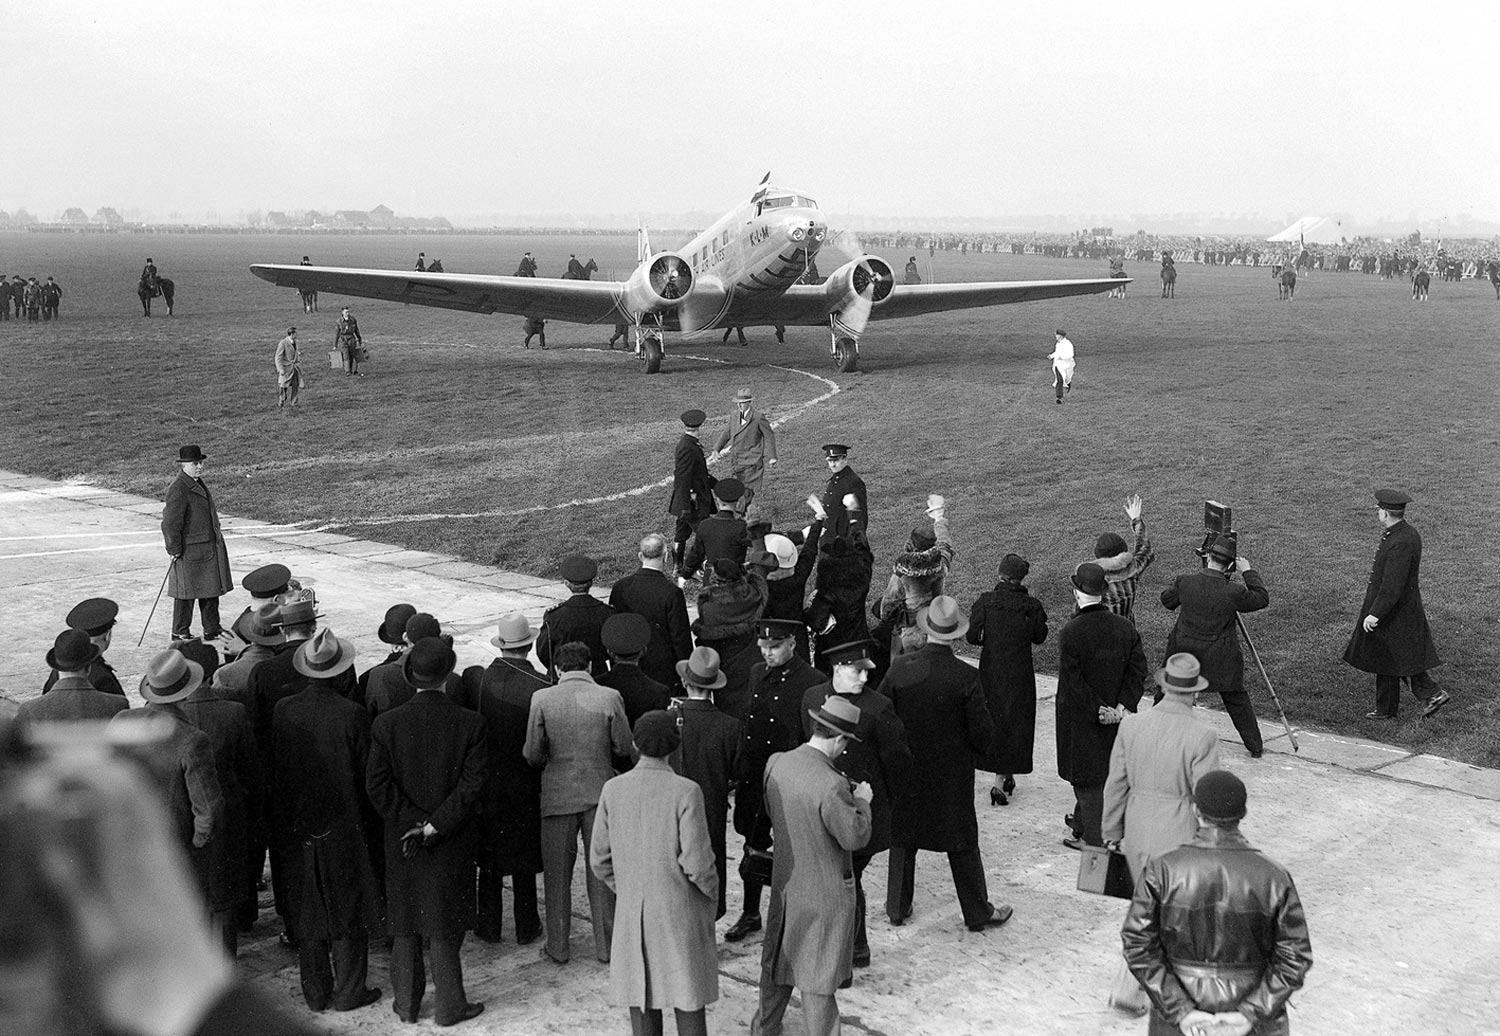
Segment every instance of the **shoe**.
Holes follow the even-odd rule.
[[[278,937],[278,941],[281,946],[294,951],[299,948],[299,941],[287,931],[283,930]]]
[[[1059,397],[1055,400],[1056,404],[1061,405],[1063,402],[1063,398]]]
[[[1016,783],[1013,775],[1006,775],[1002,784],[1002,791],[1008,795],[1014,793],[1016,787]]]
[[[393,1005],[393,1012],[402,1023],[409,1024],[415,1024],[417,1021],[417,1013],[414,1012],[409,1015],[404,1013]]]
[[[1071,837],[1063,840],[1062,844],[1074,851],[1082,851],[1084,847],[1087,843],[1080,837]]]
[[[909,908],[901,916],[890,916],[890,923],[894,926],[903,926],[913,915],[913,910]]]
[[[1376,710],[1365,713],[1365,718],[1370,719],[1380,719],[1393,720],[1399,717],[1394,714],[1386,714]]]
[[[484,1011],[484,1003],[467,1003],[457,1018],[449,1020],[435,1019],[435,1024],[442,1027],[450,1026],[471,1020],[476,1017]]]
[[[853,984],[853,978],[852,975],[840,982],[837,988],[843,990],[851,988]]]
[[[499,931],[488,929],[481,930],[476,928],[474,933],[476,938],[483,942],[490,944],[496,944],[503,942],[503,937]]]
[[[1081,839],[1083,834],[1082,829],[1075,823],[1075,816],[1073,813],[1065,814],[1064,821],[1070,832],[1071,837],[1075,839]]]
[[[375,1003],[381,999],[383,995],[382,989],[377,987],[366,989],[362,995],[351,1006],[345,1007],[335,1007],[335,1011],[349,1011],[363,1008]]]
[[[518,945],[527,945],[533,942],[542,935],[542,928],[538,927],[537,928],[517,929],[516,936],[516,941]]]
[[[869,967],[871,963],[871,954],[869,949],[865,948],[863,951],[857,950],[853,953],[852,963],[855,968]]]
[[[761,916],[757,914],[742,914],[738,920],[727,930],[724,937],[726,941],[731,942],[741,941],[751,934],[762,930],[763,924]]]
[[[969,930],[973,932],[979,932],[989,927],[997,927],[1003,925],[1010,920],[1013,915],[1013,907],[1007,906],[995,907],[991,905],[990,914],[986,920],[977,925],[968,925]]]
[[[1000,789],[992,786],[989,790],[990,805],[995,806],[999,806],[1008,805],[1008,796]]]
[[[549,949],[544,945],[542,948],[542,957],[547,960],[558,965],[565,965],[569,963],[569,958],[559,958],[552,955]]]
[[[1065,393],[1070,393],[1071,391],[1071,384],[1067,384],[1065,387]]]
[[[1263,750],[1248,750],[1251,758],[1256,759],[1262,758],[1264,753]]]
[[[1428,698],[1423,709],[1423,717],[1430,717],[1434,715],[1445,705],[1450,701],[1450,696],[1446,691],[1441,691],[1436,694]]]

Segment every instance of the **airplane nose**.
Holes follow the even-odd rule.
[[[788,236],[791,240],[799,243],[805,241],[811,244],[821,243],[824,239],[826,232],[826,226],[816,221],[810,220],[805,225],[799,222],[789,225],[787,229]]]

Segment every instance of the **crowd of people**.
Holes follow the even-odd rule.
[[[63,291],[53,276],[48,276],[45,282],[40,282],[37,276],[24,277],[20,274],[12,274],[7,281],[6,274],[0,274],[0,322],[25,319],[30,322],[50,321],[59,317],[59,309]]]
[[[440,619],[411,603],[392,603],[375,633],[390,653],[358,668],[355,645],[327,625],[323,602],[283,564],[262,565],[240,580],[252,603],[226,625],[218,601],[234,584],[200,446],[182,446],[162,516],[172,643],[149,662],[133,709],[106,658],[118,606],[102,596],[78,603],[45,658],[53,675],[16,718],[22,732],[50,721],[101,720],[143,757],[219,947],[233,959],[239,935],[259,923],[257,887],[267,871],[283,943],[298,954],[303,999],[311,1011],[364,1009],[384,996],[369,984],[369,942],[389,939],[393,1010],[403,1022],[417,1020],[431,972],[437,1025],[460,1024],[484,1010],[466,993],[459,947],[470,932],[485,943],[535,943],[559,967],[571,959],[572,883],[582,847],[594,956],[610,965],[610,1001],[628,1010],[633,1033],[659,1033],[670,1008],[682,1033],[707,1032],[706,1007],[718,997],[715,921],[726,917],[733,859],[741,911],[721,934],[733,943],[763,932],[759,1001],[751,1033],[778,1034],[795,988],[809,1033],[839,1032],[837,992],[872,962],[863,874],[877,856],[887,854],[886,917],[896,927],[912,920],[917,852],[946,853],[964,926],[976,934],[1007,924],[1019,905],[992,901],[980,845],[975,773],[991,772],[990,803],[1006,806],[1035,767],[1036,677],[1031,650],[1049,636],[1049,615],[1025,585],[1030,565],[1018,550],[1001,557],[996,585],[966,609],[944,590],[955,559],[946,498],[932,493],[881,589],[869,540],[870,495],[843,442],[823,445],[829,477],[807,497],[808,525],[774,530],[755,503],[777,458],[774,429],[742,389],[712,452],[731,461],[725,478],[709,475],[701,409],[684,412],[669,503],[676,530],[641,536],[637,571],[596,594],[597,559],[569,555],[557,568],[570,595],[533,624],[519,612],[498,619],[491,662],[462,667]],[[1130,538],[1108,529],[1070,575],[1076,609],[1060,627],[1055,768],[1075,793],[1063,845],[1083,853],[1122,853],[1135,894],[1123,930],[1123,965],[1110,1001],[1152,1015],[1150,1032],[1286,1032],[1286,1004],[1312,964],[1307,928],[1291,877],[1238,834],[1248,795],[1244,781],[1221,768],[1218,738],[1193,707],[1203,692],[1217,692],[1251,758],[1265,751],[1244,681],[1237,617],[1268,606],[1270,593],[1231,533],[1208,537],[1201,568],[1167,582],[1159,602],[1178,614],[1154,674],[1134,618],[1154,552],[1139,495],[1124,501]],[[1409,495],[1381,489],[1375,499],[1385,534],[1346,660],[1377,677],[1376,716],[1396,716],[1405,680],[1430,716],[1450,700],[1427,673],[1438,664],[1417,587],[1421,539],[1403,519]],[[977,668],[955,654],[962,642],[980,648]]]

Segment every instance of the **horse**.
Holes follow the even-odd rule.
[[[153,291],[149,282],[145,277],[138,284],[138,295],[143,307],[143,316],[151,317],[151,299],[161,296],[167,307],[168,316],[173,315],[175,285],[173,281],[167,278],[158,276],[156,280],[156,290]]]
[[[1279,298],[1290,301],[1294,299],[1297,276],[1295,269],[1285,268],[1280,271],[1278,283]]]
[[[1175,298],[1175,284],[1177,277],[1177,272],[1174,265],[1164,263],[1161,268],[1160,273],[1162,284],[1162,298]]]
[[[304,309],[304,312],[310,314],[318,311],[318,293],[316,289],[304,288],[298,289]]]
[[[1488,265],[1487,269],[1488,273],[1488,278],[1495,289],[1497,300],[1500,300],[1500,264],[1492,261]]]
[[[1424,270],[1418,270],[1412,277],[1413,292],[1411,297],[1415,301],[1428,301],[1428,292],[1430,284],[1430,274]]]
[[[590,280],[592,273],[598,270],[595,260],[591,258],[586,264],[581,264],[573,257],[569,262],[568,270],[563,274],[561,279],[567,279]]]
[[[1309,250],[1304,248],[1296,258],[1294,265],[1294,271],[1312,271],[1315,265],[1315,261],[1314,257]]]

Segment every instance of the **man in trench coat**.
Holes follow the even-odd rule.
[[[859,709],[842,696],[834,695],[809,713],[816,726],[808,743],[770,758],[764,778],[766,808],[772,823],[775,848],[771,892],[761,964],[758,1007],[750,1025],[750,1036],[781,1036],[784,1014],[794,987],[801,991],[805,1028],[809,1036],[833,1036],[841,1030],[836,991],[851,975],[856,912],[852,852],[863,848],[870,838],[871,788],[866,781],[853,785],[832,763],[857,737]]]
[[[233,589],[226,547],[215,505],[202,477],[206,456],[197,443],[179,447],[180,472],[167,491],[161,524],[166,551],[171,558],[166,594],[173,599],[172,639],[190,640],[193,602],[198,602],[203,624],[203,639],[210,640],[225,636],[219,613],[219,598]]]
[[[298,403],[301,381],[298,344],[296,338],[297,332],[295,326],[289,327],[284,337],[278,342],[274,356],[274,362],[278,377],[278,408],[284,407],[289,401],[295,407]]]
[[[702,793],[696,782],[675,774],[665,759],[681,745],[676,723],[663,709],[642,715],[633,734],[641,758],[633,769],[605,783],[594,820],[589,856],[592,872],[616,894],[616,908],[610,965],[609,1001],[630,1010],[633,1036],[661,1036],[663,1010],[674,1009],[678,1036],[707,1036],[705,1006],[719,998],[714,916],[720,883],[711,846]]]
[[[730,475],[745,485],[744,495],[733,505],[736,515],[742,517],[752,500],[761,493],[766,467],[777,465],[775,433],[769,419],[754,407],[753,396],[748,388],[740,388],[734,398],[737,411],[729,416],[725,429],[720,434],[708,459],[710,463],[726,453],[730,462]]]

